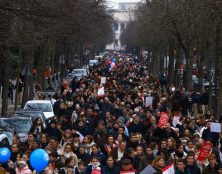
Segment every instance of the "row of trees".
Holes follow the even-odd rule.
[[[222,2],[219,0],[203,0],[199,1],[195,0],[153,0],[151,1],[147,0],[145,4],[141,5],[137,10],[135,14],[135,19],[130,23],[121,37],[122,42],[126,44],[128,48],[142,48],[148,50],[151,70],[152,74],[157,77],[159,72],[164,71],[167,73],[167,79],[169,83],[179,84],[179,80],[178,76],[181,64],[184,64],[183,77],[183,84],[187,90],[191,90],[193,88],[192,84],[193,60],[198,60],[199,82],[200,90],[202,90],[202,81],[204,74],[203,68],[206,64],[209,81],[213,77],[209,74],[215,73],[214,80],[215,85],[220,87],[220,89],[215,91],[216,93],[216,105],[215,111],[218,116],[222,111],[222,91],[221,87],[222,83],[222,71],[221,67],[222,63],[221,55],[222,41],[221,35],[222,29]],[[164,69],[163,63],[167,56],[169,59],[168,68]],[[210,103],[209,106],[212,107],[212,94],[209,94]]]
[[[103,48],[105,44],[112,42],[113,35],[112,28],[112,24],[113,20],[107,9],[106,4],[104,0],[58,0],[54,1],[46,0],[0,0],[0,71],[3,87],[3,92],[2,110],[1,114],[4,115],[7,111],[8,97],[7,97],[10,72],[17,70],[16,71],[18,77],[24,66],[31,70],[36,69],[37,71],[37,82],[43,85],[44,81],[44,75],[46,67],[50,67],[50,70],[53,74],[61,70],[63,75],[68,66],[77,61],[79,65],[83,64],[85,56],[85,49],[89,50],[88,54],[94,55],[99,50]],[[23,96],[23,104],[29,99],[33,99],[33,80],[32,76],[25,76],[25,84]]]

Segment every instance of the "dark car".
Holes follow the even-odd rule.
[[[29,116],[32,120],[33,123],[36,119],[36,118],[40,118],[42,121],[45,128],[48,123],[48,121],[45,116],[43,112],[42,111],[38,111],[24,110],[19,110],[21,111],[16,111],[14,115],[14,117],[25,117],[29,118]]]
[[[30,130],[32,126],[32,119],[27,117],[16,117],[18,116],[14,117],[15,116],[8,118],[1,118],[0,121],[0,127],[7,127],[15,130],[15,134],[17,134],[20,138],[22,142],[25,142],[27,139],[28,133]]]

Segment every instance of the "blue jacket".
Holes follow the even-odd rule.
[[[114,166],[111,168],[107,166],[105,166],[102,170],[102,174],[119,174],[119,172],[120,172],[118,167]]]

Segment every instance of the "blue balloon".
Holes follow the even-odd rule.
[[[49,161],[49,157],[47,152],[45,150],[41,149],[37,149],[33,151],[30,156],[30,163],[33,168],[38,172],[40,172],[44,170],[48,165]]]
[[[5,147],[1,148],[0,149],[0,162],[2,163],[6,162],[10,159],[11,155],[11,153],[9,149]]]
[[[113,63],[116,63],[116,59],[114,57],[112,60]]]

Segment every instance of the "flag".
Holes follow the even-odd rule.
[[[174,164],[172,163],[162,169],[162,174],[175,174],[175,171]]]

